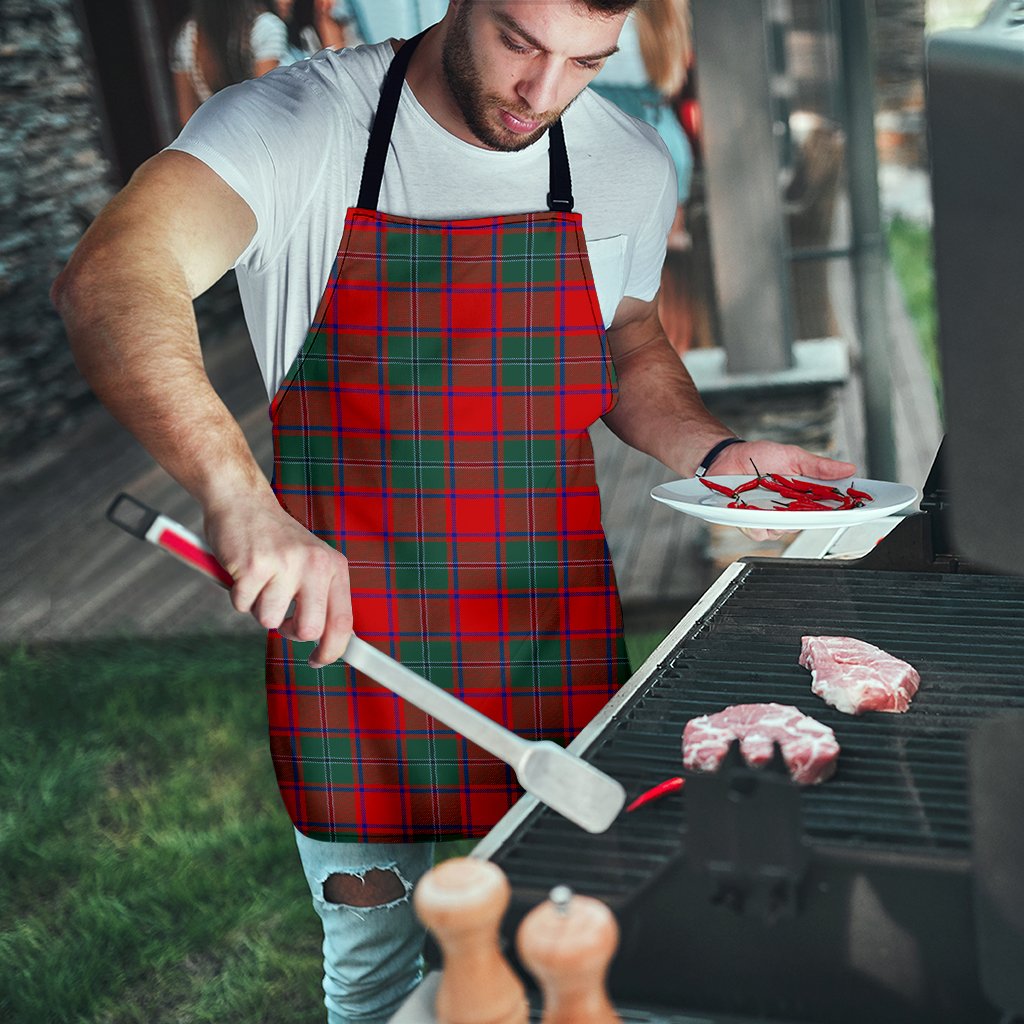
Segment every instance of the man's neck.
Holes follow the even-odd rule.
[[[433,120],[453,136],[481,148],[486,148],[468,127],[456,100],[452,96],[443,71],[442,55],[447,21],[447,16],[442,22],[430,29],[417,47],[406,74],[406,80],[420,105]],[[392,45],[397,47],[398,41],[392,39]]]

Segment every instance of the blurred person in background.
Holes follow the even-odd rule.
[[[335,0],[275,0],[276,11],[287,27],[289,63],[310,57],[325,48],[340,49],[353,43],[348,27],[350,18],[343,4]]]
[[[690,196],[695,154],[677,111],[693,60],[692,35],[688,0],[643,0],[632,9],[620,35],[619,50],[609,58],[591,85],[593,90],[615,104],[625,112],[652,125],[666,145],[676,170],[678,193],[678,206],[669,237],[659,305],[662,323],[673,346],[680,353],[689,348],[694,330],[685,270],[681,263],[690,241],[685,228],[684,206]]]
[[[349,45],[357,43],[375,43],[390,38],[409,38],[443,18],[448,6],[447,0],[334,0],[337,14],[341,14],[350,18],[350,31],[353,41]]]
[[[668,149],[676,168],[680,205],[689,197],[694,158],[691,146],[676,112],[676,102],[684,87],[692,57],[692,38],[688,0],[645,0],[635,7],[627,18],[620,36],[619,51],[611,56],[591,85],[592,89],[613,102],[628,114],[645,121],[655,127]]]
[[[179,30],[172,47],[171,64],[180,124],[184,125],[201,104],[223,88],[251,78],[259,77],[283,63],[288,63],[288,34],[284,22],[269,10],[263,0],[193,0],[190,16]]]

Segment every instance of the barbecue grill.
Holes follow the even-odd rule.
[[[569,748],[625,784],[630,799],[681,770],[681,736],[685,721],[735,703],[774,702],[793,705],[834,729],[842,747],[837,775],[819,786],[800,788],[790,783],[780,758],[766,769],[750,770],[734,751],[715,775],[688,775],[685,789],[620,817],[608,832],[592,837],[526,798],[476,848],[506,871],[514,894],[502,931],[510,958],[519,921],[558,884],[606,901],[619,919],[622,939],[608,979],[612,996],[625,1024],[736,1024],[753,1020],[778,1024],[983,1024],[1024,1020],[1024,577],[1024,546],[1017,518],[1024,486],[996,491],[1007,470],[994,437],[1019,437],[1024,425],[1024,348],[1019,337],[1024,315],[1019,249],[1024,232],[1024,201],[1017,162],[998,151],[1007,145],[1024,150],[1024,2],[997,3],[979,30],[944,34],[929,54],[929,126],[932,138],[941,342],[944,350],[948,438],[925,485],[920,512],[909,515],[868,556],[856,562],[748,559],[732,565]],[[913,664],[922,676],[921,688],[906,715],[843,716],[810,693],[809,674],[797,664],[802,634],[855,636]],[[975,457],[984,461],[981,504],[1005,500],[1013,515],[977,516]],[[972,199],[999,216],[974,219]],[[983,400],[983,382],[997,399]]]
[[[837,775],[818,787],[791,784],[780,756],[766,769],[748,769],[734,749],[716,774],[688,774],[685,789],[621,816],[605,834],[588,835],[532,799],[523,799],[475,850],[503,868],[513,887],[512,904],[502,926],[506,952],[514,960],[514,937],[523,917],[559,884],[603,900],[616,912],[622,935],[608,981],[624,1024],[860,1024],[864,1022],[1008,1024],[1024,1011],[1024,795],[1024,578],[981,571],[955,554],[948,544],[950,503],[940,451],[924,489],[920,512],[907,516],[871,554],[855,563],[789,559],[747,559],[730,567],[569,749],[624,783],[631,798],[681,770],[681,735],[686,721],[733,703],[774,701],[794,705],[833,728],[842,746]],[[814,696],[798,659],[802,634],[854,635],[916,665],[923,684],[907,714],[844,716]]]
[[[868,557],[856,563],[753,559],[733,564],[580,738],[577,752],[624,784],[631,798],[681,769],[681,732],[687,720],[734,703],[773,701],[793,705],[834,729],[842,747],[837,776],[820,786],[800,788],[790,783],[784,769],[752,770],[733,757],[715,776],[689,775],[684,790],[621,817],[606,834],[586,838],[556,814],[534,807],[504,821],[480,846],[511,880],[514,900],[504,926],[509,945],[522,916],[558,883],[608,902],[620,921],[622,936],[609,987],[622,1012],[699,1015],[705,1021],[750,1020],[836,1022],[888,1021],[971,1024],[1004,1019],[1005,1009],[986,995],[979,946],[992,945],[979,919],[974,866],[975,821],[994,773],[998,790],[1020,755],[998,753],[1003,712],[1024,710],[1024,579],[975,572],[932,542],[943,535],[944,504],[937,465],[925,488],[928,511],[909,517]],[[906,715],[843,716],[810,693],[808,673],[797,664],[801,634],[857,636],[917,666],[923,686]],[[1021,798],[1010,795],[1005,815],[1021,809]]]

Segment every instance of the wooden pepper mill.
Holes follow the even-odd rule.
[[[470,858],[454,858],[440,863],[421,878],[413,893],[414,908],[420,920],[435,936],[443,955],[443,969],[436,997],[435,1012],[437,1024],[527,1024],[529,1011],[524,986],[500,951],[498,937],[500,922],[510,900],[510,886],[502,870],[491,862]]]
[[[610,909],[597,899],[573,894],[566,886],[559,886],[552,890],[548,900],[535,907],[523,920],[517,933],[517,950],[523,963],[537,980],[544,996],[542,1024],[621,1024],[621,1020],[610,1001],[605,986],[606,972],[618,945],[618,925]]]

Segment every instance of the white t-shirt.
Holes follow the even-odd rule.
[[[336,259],[347,209],[356,204],[370,125],[379,99],[381,81],[394,52],[389,42],[323,54],[219,92],[196,112],[172,146],[205,162],[251,207],[257,222],[256,234],[235,265],[245,316],[269,396],[273,395],[301,348]],[[667,235],[676,210],[676,176],[668,153],[654,130],[586,89],[563,116],[576,210],[581,213],[602,314],[607,326],[624,294],[648,301],[657,294]],[[396,120],[378,209],[389,214],[430,219],[457,219],[545,210],[549,185],[548,136],[513,154],[484,149],[456,138],[430,118],[406,83]]]

